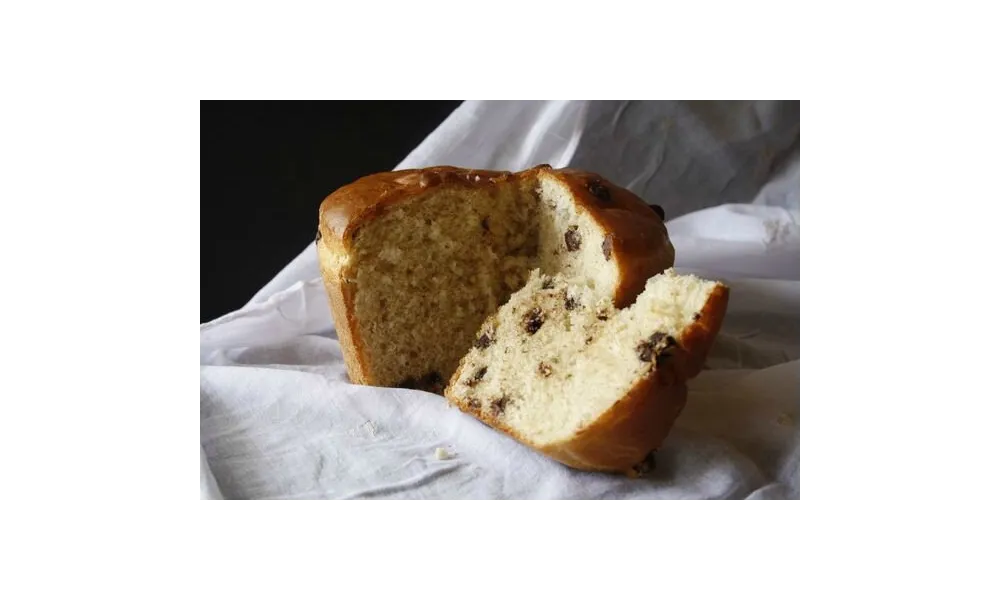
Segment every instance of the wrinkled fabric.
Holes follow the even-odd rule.
[[[465,102],[399,165],[400,169],[444,164],[514,171],[542,163],[595,170],[664,208],[679,270],[725,281],[732,288],[729,310],[703,373],[689,383],[688,405],[656,455],[657,467],[643,480],[574,471],[523,446],[447,405],[443,398],[426,392],[353,385],[349,382],[311,244],[241,309],[201,326],[201,458],[202,498],[360,499],[364,498],[697,499],[710,498],[799,499],[799,188],[797,103]]]

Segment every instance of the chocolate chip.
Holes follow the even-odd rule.
[[[509,402],[509,398],[506,396],[502,396],[499,398],[493,399],[490,403],[490,409],[493,415],[494,416],[498,416],[504,413],[507,406]]]
[[[650,208],[657,214],[661,221],[665,219],[665,213],[662,207],[654,204],[649,204]]]
[[[673,338],[665,333],[661,332],[655,332],[646,340],[640,343],[636,348],[640,360],[644,362],[653,362],[655,358],[656,367],[661,367],[671,356],[670,352],[666,349],[676,344]]]
[[[651,472],[656,468],[655,450],[649,453],[642,461],[631,468],[631,473],[637,477],[641,477]]]
[[[696,312],[693,316],[693,320],[696,321],[700,320],[701,316],[700,312]]]
[[[605,259],[610,261],[613,247],[612,244],[612,236],[608,234],[604,239],[602,243],[602,249]]]
[[[584,343],[587,344],[588,344],[592,343],[593,339],[593,336],[590,336],[586,338]]]
[[[652,345],[657,345],[667,337],[667,334],[660,332],[656,332],[650,336],[649,341]]]
[[[542,280],[541,288],[544,290],[552,289],[554,286],[554,282],[553,278],[549,276],[545,276]]]
[[[552,366],[544,362],[540,362],[537,369],[539,374],[543,377],[549,377],[552,373]]]
[[[485,365],[475,372],[471,378],[465,382],[467,386],[473,387],[477,385],[482,380],[486,373],[488,369]]]
[[[477,410],[481,409],[481,403],[479,399],[473,398],[467,402],[467,406],[472,409]]]
[[[478,349],[486,349],[491,345],[493,341],[491,337],[488,333],[485,333],[479,337],[473,345]]]
[[[572,252],[580,249],[582,241],[582,239],[578,231],[578,226],[570,226],[564,235],[565,244],[568,251]]]
[[[596,318],[601,321],[606,321],[609,319],[609,315],[606,309],[602,309],[601,311],[597,313]]]
[[[489,218],[488,216],[484,218],[483,218],[481,222],[481,226],[484,231],[489,232],[490,230],[489,222]]]
[[[567,295],[565,299],[565,303],[564,305],[566,310],[573,310],[579,306],[579,305],[576,299],[568,295]]]
[[[541,309],[536,307],[530,310],[524,317],[523,325],[526,332],[533,335],[535,333],[541,328],[545,320],[544,316],[542,313]]]
[[[588,191],[599,200],[610,203],[611,199],[610,193],[607,187],[598,180],[592,180],[588,182],[587,187]]]

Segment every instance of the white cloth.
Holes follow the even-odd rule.
[[[398,167],[407,168],[440,164],[514,170],[541,163],[588,168],[621,182],[667,210],[667,228],[676,247],[678,269],[725,280],[731,287],[730,307],[705,371],[689,384],[689,403],[657,455],[657,468],[643,480],[573,471],[540,455],[452,408],[439,396],[419,391],[367,387],[349,384],[311,244],[242,309],[201,326],[202,498],[799,498],[799,225],[798,114],[782,116],[770,103],[741,103],[722,113],[686,103],[465,102]],[[787,158],[779,171],[731,152],[734,145]],[[706,202],[745,187],[754,195],[728,198],[735,202],[703,209]],[[682,153],[695,146],[700,166],[678,171],[678,164],[696,165]],[[707,170],[730,178],[729,183],[696,175]],[[769,171],[763,182],[745,171]],[[670,125],[664,129],[649,125],[661,118]],[[446,449],[448,458],[437,458],[436,449]],[[689,206],[676,198],[695,198]]]

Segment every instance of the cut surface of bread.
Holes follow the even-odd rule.
[[[729,293],[725,285],[668,270],[650,279],[635,303],[619,311],[607,297],[577,277],[532,272],[528,283],[480,327],[474,346],[462,360],[445,393],[450,402],[463,411],[570,466],[587,470],[629,472],[663,441],[686,398],[685,382],[698,373],[723,318]]]
[[[636,196],[591,174],[541,167],[516,174],[443,168],[383,174],[363,179],[329,196],[321,209],[319,259],[351,380],[362,384],[419,388],[439,393],[472,343],[483,320],[523,285],[532,269],[571,276],[598,295],[622,304],[632,301],[647,277],[673,264],[673,251],[660,218]]]

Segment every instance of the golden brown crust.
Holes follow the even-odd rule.
[[[447,166],[372,174],[334,191],[322,202],[319,213],[319,239],[317,243],[321,270],[330,301],[332,314],[351,380],[360,384],[372,384],[364,347],[352,309],[352,272],[339,270],[338,259],[349,257],[354,234],[360,227],[376,218],[397,202],[413,199],[442,186],[458,186],[490,190],[502,185],[515,185],[536,179],[543,174],[554,177],[569,187],[578,203],[604,230],[608,244],[607,260],[615,260],[619,268],[619,279],[613,303],[620,307],[628,306],[641,293],[648,278],[672,266],[675,254],[663,224],[656,212],[637,196],[595,174],[571,169],[553,169],[545,164],[520,172],[512,172],[465,169]]]
[[[728,288],[720,283],[709,296],[699,318],[687,327],[676,339],[679,349],[659,367],[652,361],[650,372],[633,386],[630,391],[590,425],[566,441],[541,447],[535,446],[485,411],[475,411],[459,404],[456,398],[449,397],[450,402],[494,428],[562,463],[579,470],[623,473],[636,476],[634,468],[662,443],[686,403],[686,382],[700,372],[710,348],[721,326],[728,303]]]
[[[707,355],[721,327],[728,304],[729,294],[729,288],[722,284],[718,284],[709,296],[700,315],[685,331],[679,342],[686,352],[681,355],[682,362],[678,362],[679,374],[685,380],[690,380],[699,374],[704,367]]]
[[[331,193],[320,205],[320,231],[325,241],[349,248],[352,234],[364,223],[374,220],[393,204],[416,197],[441,186],[461,186],[486,189],[536,176],[539,170],[551,170],[546,164],[518,173],[469,169],[445,166],[378,173],[363,177]]]
[[[551,172],[570,188],[579,205],[596,221],[606,234],[606,258],[617,260],[620,270],[620,276],[614,301],[616,307],[621,308],[630,305],[643,290],[649,278],[673,266],[674,249],[668,238],[663,222],[653,209],[635,194],[616,185],[596,174],[572,169],[559,169]]]
[[[340,349],[344,356],[344,362],[347,366],[347,376],[354,382],[363,381],[365,370],[361,363],[364,354],[358,346],[360,338],[356,323],[347,307],[351,305],[351,288],[337,266],[337,255],[326,245],[322,238],[316,240],[316,250],[319,256],[319,268],[330,304],[330,311],[333,316],[333,324],[337,332],[337,338],[340,342]]]
[[[650,453],[661,445],[686,403],[686,382],[700,372],[712,343],[721,326],[728,302],[728,288],[720,283],[711,293],[699,318],[685,329],[677,341],[681,351],[677,352],[661,367],[653,369],[595,422],[568,441],[539,449],[543,453],[572,467],[586,470],[628,473]]]
[[[345,361],[349,378],[356,383],[363,382],[367,368],[361,363],[365,354],[359,346],[361,338],[357,329],[357,321],[351,317],[348,307],[353,304],[351,297],[353,286],[349,284],[349,274],[343,273],[337,265],[337,254],[321,239],[316,241],[320,269],[329,300],[334,323]]]
[[[566,442],[539,448],[541,452],[571,467],[587,471],[626,472],[639,463],[653,450],[660,446],[686,403],[686,385],[676,380],[666,381],[654,372],[636,384],[628,393],[591,425]]]
[[[661,372],[653,371],[639,382],[596,421],[568,441],[544,446],[537,446],[494,416],[484,406],[481,410],[472,409],[449,395],[448,400],[453,405],[489,426],[567,466],[581,470],[627,473],[663,442],[686,401],[686,384],[678,381],[674,372],[668,369]],[[461,365],[446,390],[447,396],[461,371]]]
[[[320,205],[320,232],[326,243],[350,247],[351,236],[361,225],[374,219],[395,203],[414,198],[441,186],[461,186],[488,190],[501,185],[530,180],[545,172],[567,184],[582,207],[611,235],[614,253],[647,257],[650,262],[669,263],[651,274],[659,273],[673,264],[673,249],[669,245],[662,221],[653,209],[636,195],[593,173],[572,169],[553,169],[548,165],[540,165],[531,169],[515,172],[468,169],[446,166],[379,173],[363,177],[331,193]]]

